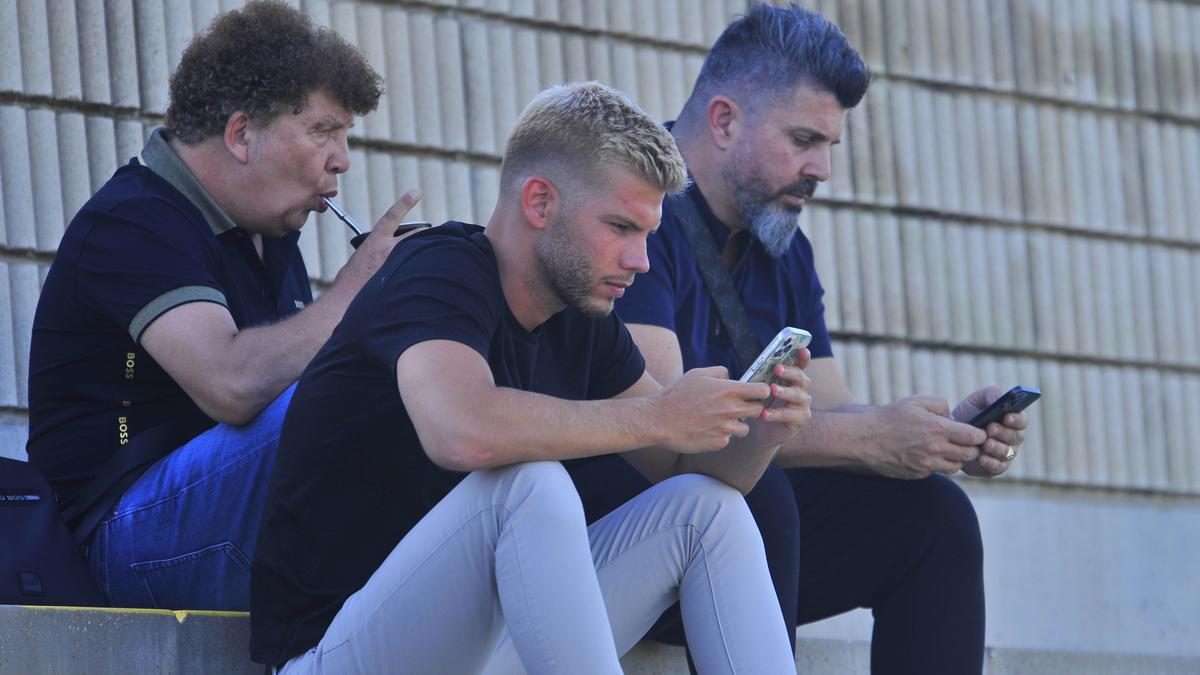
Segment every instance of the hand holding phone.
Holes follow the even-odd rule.
[[[971,419],[968,424],[984,429],[992,422],[1000,422],[1008,414],[1022,411],[1041,397],[1041,391],[1036,387],[1028,387],[1017,385],[1007,392]]]
[[[739,380],[746,382],[780,383],[780,379],[774,373],[774,368],[776,364],[792,365],[797,362],[800,350],[805,347],[811,342],[812,336],[808,331],[792,327],[786,327],[781,330],[747,370]]]

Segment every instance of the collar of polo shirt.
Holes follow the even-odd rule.
[[[165,180],[191,201],[203,214],[214,235],[219,235],[236,227],[236,223],[224,212],[211,195],[200,183],[170,146],[165,135],[165,128],[159,126],[152,133],[146,144],[137,158],[138,162]]]

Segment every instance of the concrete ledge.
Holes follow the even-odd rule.
[[[179,611],[124,609],[0,606],[0,675],[49,675],[86,673],[97,675],[140,673],[262,675],[264,668],[248,660],[249,614],[233,612]],[[1175,658],[1145,655],[1085,653],[988,648],[983,671],[987,675],[1074,675],[1165,675],[1200,672],[1200,658]],[[798,642],[797,671],[809,675],[869,674],[870,648],[867,642],[804,638]],[[640,675],[684,675],[688,672],[682,648],[642,642],[621,661],[627,672]]]

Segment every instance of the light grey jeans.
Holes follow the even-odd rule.
[[[718,481],[697,475],[679,476],[660,483],[586,529],[580,500],[565,470],[558,462],[534,462],[470,474],[408,533],[360,590],[348,598],[317,646],[285,664],[284,675],[308,673],[620,673],[619,655],[631,649],[665,609],[679,599],[691,651],[701,673],[795,673],[795,668],[777,600],[768,575],[760,536],[741,494]]]

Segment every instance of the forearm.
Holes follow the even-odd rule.
[[[867,472],[872,471],[865,458],[871,456],[883,441],[876,427],[873,413],[878,409],[867,405],[851,404],[827,411],[814,411],[811,419],[777,452],[776,461],[785,468],[841,468],[852,471]]]
[[[751,435],[743,438],[734,438],[726,448],[712,453],[677,455],[672,476],[687,473],[696,473],[706,475],[721,481],[745,494],[752,489],[776,455],[780,445],[765,446],[761,443],[755,441]]]

